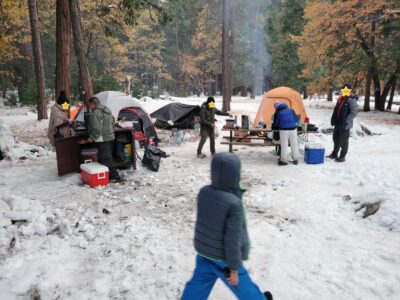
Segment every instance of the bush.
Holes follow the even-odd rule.
[[[26,84],[21,87],[20,102],[23,105],[36,105],[38,101],[38,94],[36,82],[35,80],[31,80],[28,84]]]
[[[5,104],[6,106],[10,106],[12,107],[16,106],[18,101],[17,100],[17,96],[14,94],[10,94],[12,95],[8,96],[6,102],[5,100]]]

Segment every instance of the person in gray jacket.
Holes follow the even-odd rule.
[[[89,99],[89,108],[91,112],[89,121],[88,132],[89,136],[88,140],[80,143],[94,142],[98,148],[99,158],[99,162],[109,168],[109,177],[111,181],[117,182],[121,181],[121,177],[119,176],[118,172],[113,165],[113,146],[114,142],[113,117],[110,109],[106,106],[102,105],[97,97],[93,97]]]
[[[194,245],[197,252],[196,265],[192,279],[187,283],[181,299],[186,300],[200,300],[207,299],[215,282],[219,277],[239,299],[254,300],[273,300],[270,292],[262,293],[258,287],[251,279],[242,262],[248,258],[249,250],[249,241],[242,199],[243,191],[240,187],[240,161],[238,157],[231,153],[214,154],[211,166],[211,184],[202,188],[198,194],[197,207],[197,219],[195,229]]]
[[[338,100],[331,117],[331,125],[334,126],[333,136],[334,148],[331,154],[326,157],[333,159],[338,162],[344,162],[348,151],[349,145],[350,130],[353,126],[353,121],[356,116],[358,112],[358,108],[357,101],[358,98],[355,94],[351,93],[351,84],[345,84],[341,90],[342,94],[339,96]]]

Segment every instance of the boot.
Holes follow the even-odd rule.
[[[294,160],[293,163],[294,165],[298,165],[298,160]]]
[[[284,161],[279,160],[278,165],[280,166],[284,166],[289,164],[286,162],[282,162]]]
[[[326,156],[326,158],[333,159],[337,159],[338,158],[336,153],[332,152],[330,155]]]
[[[202,159],[206,157],[206,155],[201,153],[199,154],[197,154],[197,158],[201,158]]]
[[[267,300],[273,300],[273,296],[272,296],[271,292],[267,291],[263,293],[265,294],[264,295]]]
[[[345,162],[345,157],[339,157],[334,160],[337,162]]]

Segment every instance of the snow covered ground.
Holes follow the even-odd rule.
[[[156,174],[139,166],[137,171],[130,170],[121,172],[128,181],[126,185],[114,184],[104,188],[92,189],[82,185],[78,173],[58,178],[54,152],[49,151],[46,139],[46,121],[36,122],[36,115],[24,108],[0,110],[0,147],[6,150],[6,159],[0,161],[1,178],[0,185],[0,299],[31,299],[39,295],[41,300],[54,299],[178,299],[186,282],[192,274],[195,256],[192,242],[194,230],[196,195],[201,186],[209,183],[210,157],[200,160],[195,157],[197,142],[187,142],[179,146],[165,145],[160,147],[171,156],[162,160],[160,171]],[[248,210],[249,230],[252,246],[249,260],[246,264],[252,277],[262,289],[271,290],[277,300],[400,299],[400,173],[398,160],[400,153],[400,116],[392,113],[360,112],[351,138],[348,159],[343,165],[328,160],[323,165],[308,165],[301,161],[298,166],[279,167],[272,148],[235,147],[242,162],[242,181],[248,192],[245,198]],[[321,129],[328,128],[333,105],[321,99],[305,100],[310,120]],[[235,98],[232,104],[232,112],[255,115],[260,99]],[[218,281],[209,299],[235,299],[226,287]],[[331,135],[323,134],[309,137],[313,141],[324,144],[328,153],[332,148]],[[167,101],[146,99],[143,104],[150,113],[168,102]],[[363,218],[368,203],[379,203],[380,208],[374,215]],[[200,104],[205,98],[172,98],[172,100]],[[217,151],[227,151],[227,146],[217,143]],[[364,135],[361,125],[372,131],[373,135]],[[10,217],[27,221],[10,224]],[[224,118],[220,116],[219,128],[224,124]],[[203,150],[208,154],[208,142]],[[219,97],[217,107],[222,108]]]

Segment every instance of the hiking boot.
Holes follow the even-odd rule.
[[[206,155],[201,153],[202,154],[197,154],[197,158],[201,158],[202,159],[206,157]]]
[[[345,157],[339,157],[334,160],[337,162],[345,162]]]
[[[267,291],[263,293],[265,294],[264,295],[267,300],[273,300],[273,296],[272,296],[271,292]]]
[[[326,158],[333,159],[337,159],[338,158],[337,155],[338,154],[332,153],[330,155],[326,156]]]
[[[285,162],[284,162],[280,160],[279,160],[278,165],[280,166],[284,166],[289,164]]]
[[[298,160],[294,160],[293,163],[294,165],[298,165]]]

